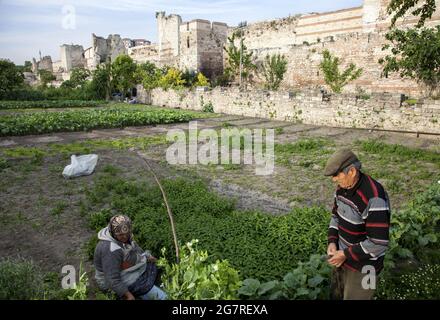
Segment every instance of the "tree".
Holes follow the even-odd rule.
[[[240,77],[240,64],[241,66],[241,76],[243,80],[247,80],[249,78],[251,71],[256,69],[256,65],[252,62],[253,54],[252,52],[248,52],[247,48],[244,44],[244,38],[240,37],[239,46],[235,46],[235,40],[238,34],[234,33],[231,37],[228,37],[228,45],[224,49],[228,56],[227,60],[228,62],[228,66],[225,70],[225,74],[230,75],[233,81],[237,76]]]
[[[328,50],[324,50],[322,54],[323,54],[323,60],[319,66],[324,74],[326,84],[329,85],[333,92],[337,93],[341,93],[343,87],[349,83],[349,82],[359,78],[363,72],[362,68],[357,68],[355,64],[351,63],[341,74],[340,67],[340,59],[337,57],[332,55]]]
[[[83,86],[86,81],[90,76],[91,74],[89,70],[82,68],[75,68],[71,70],[70,80],[72,83],[73,87]]]
[[[435,0],[391,0],[391,1],[387,9],[388,14],[393,14],[392,19],[392,27],[394,27],[396,20],[404,16],[411,8],[416,7],[411,13],[412,15],[417,16],[421,16],[417,25],[418,28],[423,26],[426,20],[431,18],[436,9],[436,5]]]
[[[14,89],[22,85],[24,81],[24,77],[22,73],[18,70],[13,62],[4,59],[0,59],[0,93],[1,95]]]
[[[98,99],[103,99],[110,100],[111,82],[111,66],[110,62],[105,64],[101,64],[96,67],[98,68],[94,70],[92,74],[91,89],[96,95]]]
[[[25,61],[24,65],[16,65],[17,70],[22,73],[25,72],[31,72],[32,70],[32,63],[29,61]]]
[[[44,89],[47,85],[47,84],[56,79],[56,77],[50,71],[42,69],[43,70],[38,70],[38,73],[40,77],[41,85]]]
[[[261,71],[266,81],[265,87],[270,90],[277,90],[279,87],[284,77],[284,75],[287,70],[287,65],[288,63],[284,56],[277,54],[271,55],[273,56],[266,55],[265,59],[261,67]]]
[[[135,73],[135,77],[136,83],[141,83],[146,90],[150,90],[155,88],[159,86],[159,81],[163,74],[161,69],[157,68],[155,64],[150,62],[146,62],[138,65]]]
[[[127,55],[119,55],[111,65],[111,73],[114,85],[123,95],[129,94],[129,90],[135,85],[135,79],[136,65],[131,57]]]
[[[427,87],[430,95],[437,88],[440,83],[440,25],[435,28],[429,28],[402,30],[394,29],[386,34],[386,39],[392,43],[383,46],[383,50],[388,50],[392,45],[391,54],[379,60],[383,67],[383,75],[387,77],[391,72],[399,72],[401,77],[405,77],[413,79],[420,83],[422,83]]]

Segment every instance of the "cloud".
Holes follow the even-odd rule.
[[[61,7],[64,5],[72,5],[77,8],[118,11],[145,12],[165,11],[174,12],[181,14],[215,14],[233,12],[243,12],[252,8],[252,1],[246,0],[247,1],[232,0],[210,1],[211,2],[193,0],[185,1],[175,1],[167,0],[163,1],[155,0],[150,1],[140,0],[82,0],[70,1],[44,0],[44,6],[49,7]],[[43,5],[40,0],[6,0],[2,2],[6,4],[24,7],[35,7]]]

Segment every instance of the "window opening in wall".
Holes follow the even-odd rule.
[[[190,40],[188,36],[187,39],[187,48],[190,48]]]

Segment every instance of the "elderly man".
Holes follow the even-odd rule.
[[[357,157],[351,150],[343,149],[336,152],[328,161],[324,172],[324,176],[330,176],[337,185],[331,219],[328,232],[328,263],[335,267],[332,278],[333,298],[368,300],[374,296],[376,277],[383,268],[384,255],[388,247],[389,240],[390,208],[388,196],[382,185],[369,176],[361,172],[361,164]]]
[[[96,271],[95,278],[100,289],[105,291],[110,290],[114,292],[121,298],[128,300],[133,300],[137,297],[144,300],[161,300],[166,299],[166,295],[161,289],[154,285],[157,274],[157,270],[155,264],[156,258],[150,255],[148,251],[143,251],[133,239],[132,232],[132,224],[130,218],[124,215],[116,215],[111,218],[108,226],[100,231],[98,234],[99,241],[96,247],[94,257],[94,263]]]

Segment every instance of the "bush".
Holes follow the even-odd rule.
[[[402,300],[426,300],[430,299],[435,300],[440,300],[440,264],[434,265],[428,264],[422,266],[415,271],[392,277],[382,278],[379,281],[378,289],[376,295],[377,299]]]
[[[279,87],[284,77],[284,75],[287,70],[287,65],[288,63],[284,56],[279,55],[281,54],[274,55],[270,56],[268,54],[265,58],[264,62],[261,67],[261,71],[266,81],[265,88],[272,90],[278,90]]]
[[[319,66],[324,74],[326,84],[329,85],[333,92],[337,93],[341,93],[343,87],[349,83],[349,82],[359,78],[363,72],[361,68],[358,69],[352,62],[342,73],[339,69],[341,63],[338,57],[333,56],[328,50],[324,50],[322,54],[323,54],[323,60]]]
[[[282,281],[275,280],[263,283],[255,279],[247,279],[243,281],[243,286],[239,289],[239,294],[247,298],[254,299],[268,299],[272,300],[277,299],[329,299],[330,278],[331,268],[326,259],[326,256],[312,255],[306,263],[299,262],[296,268],[284,276]]]
[[[199,240],[193,240],[184,246],[180,246],[179,259],[179,264],[171,263],[164,257],[158,261],[158,266],[163,267],[164,271],[162,278],[164,289],[171,300],[226,300],[237,299],[237,291],[241,284],[237,271],[232,268],[226,260],[218,260],[213,263],[208,263],[208,253],[205,251],[198,250],[196,245]],[[162,255],[165,256],[165,249],[162,249]]]
[[[158,85],[164,89],[166,90],[171,88],[172,89],[182,89],[186,83],[186,82],[182,77],[182,72],[177,69],[173,68],[170,68],[165,75],[160,78]]]
[[[44,284],[41,271],[31,260],[19,259],[14,260],[8,259],[0,259],[0,300],[22,300],[41,299],[43,296]]]
[[[211,85],[209,83],[208,77],[207,79],[200,71],[197,75],[196,80],[194,84],[194,86],[207,86]]]

